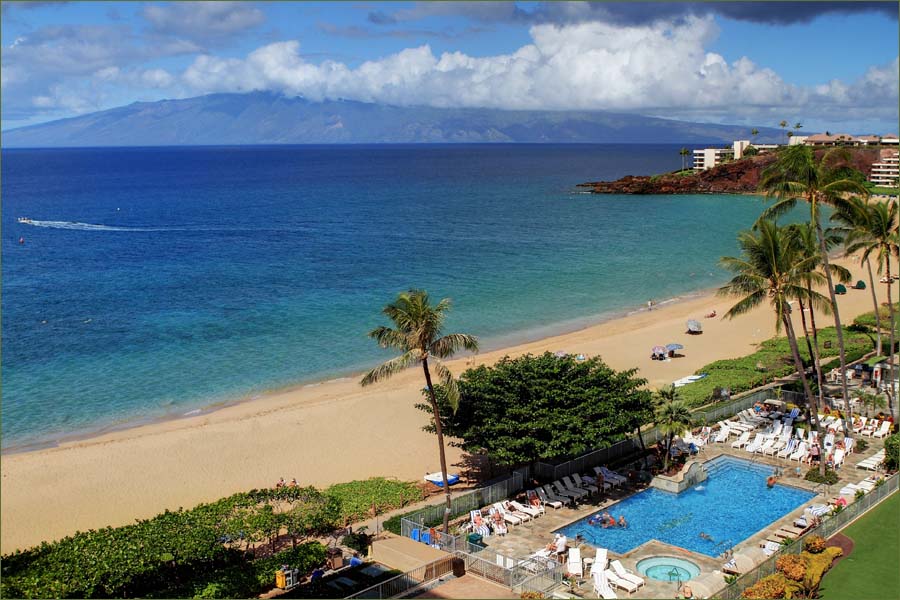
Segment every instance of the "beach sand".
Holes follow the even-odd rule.
[[[379,475],[419,481],[425,473],[439,470],[435,437],[422,431],[427,415],[414,408],[424,385],[421,369],[411,369],[384,383],[363,389],[358,385],[359,376],[281,392],[202,415],[132,428],[36,451],[3,455],[0,521],[0,549],[5,553],[86,529],[122,525],[153,516],[167,508],[189,507],[240,491],[273,485],[280,477],[318,486]],[[752,352],[756,343],[774,336],[774,318],[768,305],[730,322],[721,318],[734,301],[708,294],[680,302],[676,302],[566,334],[475,356],[474,364],[490,364],[502,357],[562,350],[575,354],[598,355],[614,369],[637,368],[653,387],[665,386],[716,359],[737,357]],[[869,291],[849,290],[839,301],[843,322],[873,308]],[[684,357],[665,362],[649,360],[652,345],[682,342]],[[703,324],[704,334],[695,337],[685,334],[687,318],[698,318]],[[471,359],[463,358],[448,363],[457,376],[471,365]],[[459,462],[459,448],[447,447],[449,463]],[[865,279],[861,268],[842,260],[854,273],[854,279]],[[831,317],[820,317],[819,326],[828,326]],[[718,318],[702,318],[715,308]]]

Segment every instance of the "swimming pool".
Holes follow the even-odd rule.
[[[815,496],[812,492],[781,484],[768,488],[765,480],[772,472],[772,467],[721,455],[705,464],[709,476],[707,480],[679,494],[673,494],[653,488],[638,493],[605,509],[618,520],[623,515],[628,523],[628,528],[604,528],[587,523],[589,516],[557,530],[572,539],[580,534],[587,543],[619,553],[626,553],[647,541],[654,539],[699,553],[714,557],[762,529]]]

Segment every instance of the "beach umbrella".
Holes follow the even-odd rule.
[[[842,284],[837,284],[834,289],[836,295],[837,294],[846,294],[847,291],[845,286]]]
[[[561,358],[568,356],[569,355],[565,352],[561,350],[559,352],[558,350],[555,354],[556,357]]]
[[[684,347],[683,345],[676,343],[671,343],[666,346],[666,350],[669,351],[673,351],[683,349]]]
[[[702,326],[700,322],[696,320],[692,319],[687,321],[687,328],[689,332],[694,333],[698,333],[702,331]]]
[[[665,347],[657,345],[652,348],[651,353],[654,354],[665,354],[667,353],[667,349]]]

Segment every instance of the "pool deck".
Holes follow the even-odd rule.
[[[839,472],[840,481],[827,489],[792,474],[799,463],[804,475],[809,467],[804,464],[770,456],[752,455],[743,450],[730,448],[732,439],[723,444],[714,444],[704,447],[697,458],[704,462],[723,455],[744,459],[755,457],[755,463],[784,469],[786,474],[780,482],[818,494],[799,507],[736,545],[732,552],[751,555],[756,563],[765,558],[760,546],[772,532],[802,516],[805,508],[811,504],[831,502],[843,486],[850,482],[857,483],[875,472],[856,468],[856,464],[883,448],[883,440],[864,437],[869,446],[865,452],[855,452],[847,457]],[[519,558],[525,557],[542,548],[552,541],[554,531],[647,488],[643,485],[622,491],[616,490],[602,498],[595,496],[575,508],[567,507],[557,509],[547,508],[544,516],[517,526],[510,526],[506,536],[491,535],[483,541],[493,550],[508,556]],[[636,563],[643,558],[664,555],[686,558],[701,567],[701,575],[692,581],[696,596],[706,595],[702,591],[715,592],[724,582],[722,568],[726,558],[714,558],[655,540],[651,540],[624,554],[608,551],[609,560],[619,559],[627,570],[636,571]],[[679,590],[676,583],[658,581],[645,577],[646,584],[630,596],[623,590],[616,590],[619,597],[640,598],[673,598]],[[585,572],[584,582],[574,589],[574,596],[595,598],[589,575]],[[584,558],[591,558],[596,554],[593,546],[583,543],[579,546]],[[853,502],[853,497],[847,497],[847,502]]]

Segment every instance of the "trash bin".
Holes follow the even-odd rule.
[[[468,535],[468,542],[471,544],[483,547],[486,547],[486,544],[483,543],[483,535],[476,533],[472,533]]]
[[[284,571],[280,569],[275,571],[275,586],[278,588],[283,589],[287,587],[286,579],[286,575]]]
[[[327,551],[327,564],[329,569],[336,570],[342,568],[344,564],[342,551],[338,548],[332,548]]]
[[[454,577],[461,577],[465,575],[465,561],[461,558],[453,558],[451,562],[452,570]]]

